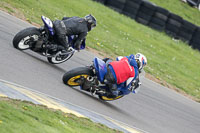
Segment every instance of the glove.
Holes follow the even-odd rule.
[[[141,83],[140,81],[136,79],[137,80],[134,80],[131,84],[131,86],[129,90],[132,91],[136,90],[135,89],[140,87]]]
[[[81,44],[75,44],[75,46],[74,46],[77,51],[79,52],[80,50]]]
[[[134,88],[134,93],[138,93],[138,92],[140,89],[141,82],[139,82],[137,87]]]

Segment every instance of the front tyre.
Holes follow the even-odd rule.
[[[39,30],[40,29],[38,29],[34,27],[29,27],[31,28],[27,28],[17,33],[13,39],[13,45],[16,49],[23,50],[29,49],[31,45],[35,43],[38,39],[39,35],[41,34]]]
[[[88,76],[92,76],[94,75],[92,70],[88,67],[78,67],[80,68],[76,68],[72,70],[67,72],[67,73],[64,74],[63,79],[63,83],[69,86],[80,86],[81,84],[81,82],[83,78],[87,78]]]
[[[72,53],[65,55],[60,55],[60,53],[57,54],[53,57],[47,57],[47,59],[50,63],[55,64],[59,64],[64,62],[68,60],[72,57],[74,53]]]

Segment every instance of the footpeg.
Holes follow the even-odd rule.
[[[95,90],[91,87],[90,86],[90,91],[91,95],[95,95],[97,91]]]

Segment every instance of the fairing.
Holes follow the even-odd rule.
[[[104,77],[107,72],[106,65],[104,61],[98,58],[94,58],[93,63],[94,61],[94,65],[98,79],[101,83],[102,82],[104,81]]]
[[[94,61],[94,65],[98,79],[101,83],[104,81],[105,73],[106,75],[107,71],[106,65],[104,61],[98,58],[94,58],[93,63]],[[125,82],[123,83],[122,83],[118,85],[117,86],[118,91],[122,92],[121,93],[121,95],[126,95],[130,93],[131,91],[126,88],[126,82]]]
[[[43,22],[50,32],[51,35],[53,36],[55,33],[53,28],[53,24],[51,20],[48,18],[44,16],[41,16],[41,18]]]

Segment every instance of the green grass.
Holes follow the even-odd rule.
[[[23,101],[14,100],[6,98],[1,98],[0,96],[0,132],[3,133],[95,133],[93,132],[100,133],[119,133],[119,131],[111,129],[101,124],[95,123],[88,119],[84,118],[80,118],[75,116],[71,114],[65,114],[62,112],[58,110],[52,110],[40,105],[36,105],[32,103]]]
[[[87,41],[87,46],[91,47],[110,55],[111,57],[115,57],[118,55],[128,55],[134,53],[140,52],[147,56],[148,64],[145,71],[157,78],[168,83],[177,87],[183,90],[190,95],[194,96],[196,98],[200,99],[200,67],[200,51],[194,50],[186,44],[180,41],[177,42],[172,40],[172,39],[164,33],[158,32],[148,27],[142,25],[129,18],[114,11],[98,3],[94,2],[90,0],[48,0],[2,0],[1,5],[2,7],[6,3],[11,5],[19,10],[31,21],[42,25],[42,21],[40,19],[40,15],[45,15],[53,20],[60,19],[64,16],[78,16],[82,17],[87,14],[91,13],[97,18],[98,24],[96,28],[88,34]],[[179,0],[167,0],[163,1],[157,0],[151,0],[158,5],[165,7],[173,12],[182,16],[183,18],[191,20],[190,22],[200,25],[200,20],[196,18],[200,18],[200,14],[196,8],[196,10],[183,3]],[[101,45],[97,45],[98,42]]]

